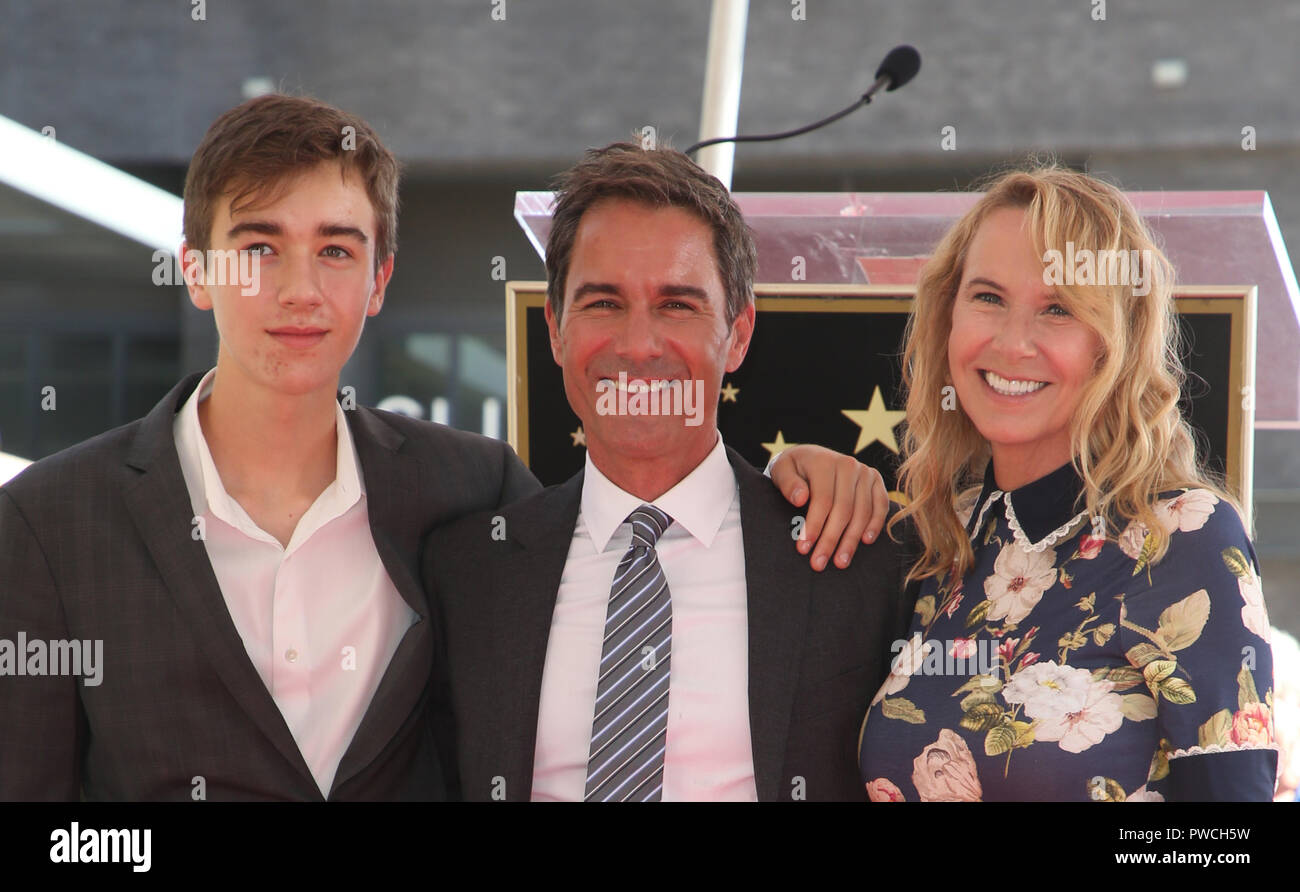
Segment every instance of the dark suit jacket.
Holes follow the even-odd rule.
[[[202,376],[181,381],[146,417],[37,462],[0,489],[0,639],[103,639],[102,683],[92,687],[73,677],[0,677],[0,799],[189,799],[195,778],[204,778],[207,799],[321,800],[321,794],[280,712],[249,659],[227,609],[202,541],[192,537],[192,509],[173,439],[173,417]],[[392,582],[419,618],[405,633],[337,770],[329,799],[439,799],[447,794],[427,704],[436,633],[418,576],[419,543],[433,526],[541,489],[511,450],[500,442],[360,406],[347,414],[365,482],[371,530],[379,554]]]
[[[914,604],[902,585],[911,552],[885,537],[859,550],[850,569],[814,572],[794,547],[792,518],[801,512],[787,503],[775,486],[734,451],[727,449],[739,486],[748,603],[749,707],[756,787],[760,801],[789,801],[801,792],[809,800],[866,800],[865,789],[858,775],[857,738],[869,702],[888,673],[892,642],[905,637]],[[423,558],[423,572],[447,637],[448,696],[454,713],[461,789],[466,799],[530,799],[541,684],[553,611],[580,505],[583,474],[496,512],[504,521],[505,538],[493,538],[493,515],[477,515],[433,532]]]

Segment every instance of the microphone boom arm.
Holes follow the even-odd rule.
[[[870,103],[874,94],[883,88],[890,92],[909,82],[919,71],[921,63],[919,53],[911,45],[900,45],[890,51],[877,69],[874,83],[856,102],[844,109],[809,125],[777,133],[754,135],[738,135],[712,138],[698,142],[684,150],[684,154],[690,155],[705,147],[728,142],[735,143],[773,141],[801,135],[817,129],[839,120],[862,106]]]
[[[810,124],[791,130],[768,134],[748,135],[739,135],[727,137],[717,137],[695,143],[684,150],[684,154],[690,155],[707,146],[728,142],[752,142],[773,141],[802,135],[830,124],[846,116],[861,107],[870,103],[874,94],[880,89],[889,85],[892,79],[889,75],[881,75],[859,99],[849,106],[829,116]]]

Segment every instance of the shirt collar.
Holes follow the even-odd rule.
[[[1066,523],[1075,515],[1077,500],[1085,487],[1072,462],[1068,462],[1052,472],[1006,494],[999,490],[995,480],[992,459],[986,467],[983,486],[972,512],[972,519],[979,518],[987,500],[1005,495],[1010,497],[1020,527],[1031,542],[1038,542]],[[971,529],[969,534],[974,535],[975,530]]]
[[[202,431],[198,416],[198,404],[210,396],[216,371],[213,367],[201,380],[179,411],[174,429],[178,454],[195,515],[199,516],[209,509],[221,520],[233,526],[244,527],[241,519],[247,515],[224,488]],[[346,511],[365,493],[364,482],[350,429],[342,407],[335,402],[337,451],[333,498],[337,501],[336,516]]]
[[[719,434],[715,447],[690,473],[673,487],[651,503],[662,510],[706,548],[710,547],[738,493],[738,485]],[[630,513],[642,504],[643,500],[623,490],[607,478],[594,463],[588,453],[586,458],[581,505],[582,518],[597,552],[603,552],[614,534]]]

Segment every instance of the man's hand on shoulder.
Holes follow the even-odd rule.
[[[888,515],[888,496],[881,473],[851,457],[820,446],[805,444],[791,447],[780,453],[770,466],[771,479],[789,502],[797,507],[807,506],[802,534],[796,544],[801,554],[812,552],[810,562],[814,570],[823,570],[833,554],[835,565],[842,569],[849,566],[860,542],[870,544],[879,536]]]

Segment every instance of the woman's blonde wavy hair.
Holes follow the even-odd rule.
[[[1147,275],[1148,293],[1138,296],[1131,285],[1059,285],[1055,288],[1063,307],[1098,335],[1101,345],[1092,376],[1083,391],[1070,430],[1073,463],[1084,484],[1082,498],[1090,515],[1108,518],[1107,538],[1115,540],[1119,520],[1142,522],[1150,532],[1151,560],[1161,559],[1169,541],[1154,512],[1154,494],[1187,486],[1205,488],[1241,510],[1222,483],[1198,465],[1194,435],[1178,407],[1185,371],[1181,362],[1173,297],[1174,269],[1131,204],[1115,186],[1049,162],[1004,173],[990,183],[983,197],[945,235],[920,273],[914,309],[905,333],[903,380],[907,393],[904,459],[898,482],[909,501],[889,526],[912,517],[924,547],[908,579],[926,578],[953,570],[957,578],[971,570],[974,552],[954,504],[959,492],[978,483],[991,453],[989,446],[961,407],[944,410],[944,388],[952,384],[947,351],[953,308],[968,250],[981,224],[991,212],[1005,208],[1023,208],[1038,257],[1053,248],[1068,258],[1066,242],[1095,251],[1138,251]]]

